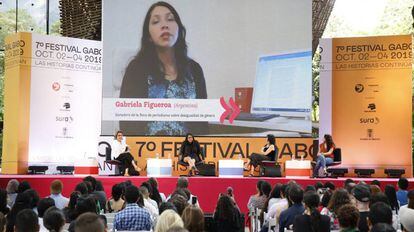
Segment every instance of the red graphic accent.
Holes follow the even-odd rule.
[[[221,116],[220,117],[220,123],[224,123],[225,118],[231,113],[231,109],[226,103],[223,96],[222,98],[221,96],[220,101],[220,103],[225,110]]]
[[[232,124],[235,118],[239,115],[240,111],[239,107],[237,105],[234,101],[232,97],[229,100],[229,105],[227,105],[223,97],[220,98],[220,103],[225,110],[221,116],[220,117],[220,123],[224,123],[224,121],[230,114],[229,120],[230,124]]]
[[[52,85],[52,89],[56,91],[60,90],[60,84],[58,82],[54,82]]]
[[[232,107],[233,112],[230,116],[229,121],[232,125],[234,119],[240,114],[240,110],[236,103],[235,102],[232,97],[230,97],[229,102],[231,107]]]

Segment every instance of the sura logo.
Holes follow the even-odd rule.
[[[360,123],[363,124],[378,124],[380,121],[378,117],[374,117],[372,118],[360,118]]]
[[[66,117],[60,116],[56,116],[56,121],[63,122],[68,122],[70,123],[74,121],[73,117],[69,116],[69,117],[64,116]]]

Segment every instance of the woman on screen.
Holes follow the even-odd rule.
[[[315,177],[319,176],[319,170],[321,169],[325,169],[327,165],[329,165],[333,163],[333,152],[335,149],[335,143],[334,143],[331,135],[327,134],[325,134],[323,143],[320,144],[319,149],[320,153],[318,154],[316,163],[314,171],[314,175]]]
[[[247,171],[251,171],[250,172],[249,176],[253,176],[254,170],[258,165],[261,165],[261,162],[266,160],[271,161],[275,161],[278,149],[276,145],[275,139],[274,135],[269,134],[268,136],[267,134],[267,141],[266,145],[262,148],[262,152],[260,153],[252,153],[249,158],[249,159],[245,165],[244,169]]]
[[[179,154],[180,159],[189,165],[189,176],[193,175],[193,172],[195,172],[194,174],[198,173],[197,169],[196,164],[203,160],[200,158],[201,152],[202,152],[199,144],[197,140],[195,140],[193,135],[189,133],[188,133],[180,149]]]
[[[140,170],[142,169],[137,166],[133,157],[129,151],[129,147],[127,146],[123,140],[123,132],[121,131],[117,131],[116,135],[115,133],[115,138],[111,145],[111,157],[117,160],[122,164],[119,165],[120,173],[121,175],[138,176]]]
[[[129,64],[126,70],[122,83],[120,95],[121,98],[159,98],[182,99],[207,99],[206,86],[203,71],[199,64],[187,56],[186,31],[176,10],[169,4],[165,2],[157,2],[150,7],[147,13],[144,21],[141,42],[141,47],[137,55]],[[191,131],[200,134],[206,134],[208,126],[206,122],[197,122],[155,121],[148,122],[138,121],[120,121],[120,127],[126,134],[133,135],[141,134],[154,135],[183,135]]]

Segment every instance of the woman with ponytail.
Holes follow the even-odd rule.
[[[321,215],[318,210],[320,196],[314,191],[309,191],[304,194],[304,198],[305,210],[304,214],[296,217],[293,224],[293,231],[298,232],[310,232],[308,231],[317,232],[330,232],[330,220],[329,216]]]

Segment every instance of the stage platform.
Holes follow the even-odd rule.
[[[214,211],[218,198],[219,194],[226,192],[227,187],[231,186],[234,190],[235,199],[243,213],[247,212],[247,203],[250,196],[256,193],[256,184],[259,179],[265,180],[269,182],[273,185],[277,183],[286,183],[291,180],[295,180],[299,184],[303,186],[312,185],[319,181],[323,183],[330,181],[334,183],[336,187],[342,187],[346,178],[332,178],[314,179],[305,177],[301,178],[277,178],[249,177],[239,178],[197,177],[189,177],[189,188],[192,193],[198,196],[200,206],[205,212],[210,213]],[[19,181],[27,180],[38,193],[42,197],[49,195],[49,187],[51,182],[56,179],[60,179],[64,183],[64,188],[63,192],[64,196],[68,197],[78,183],[82,181],[83,176],[77,175],[0,175],[0,188],[5,188],[9,179],[16,179]],[[138,186],[149,178],[144,176],[134,177],[108,176],[95,176],[98,180],[102,181],[105,191],[109,197],[113,185],[130,179],[134,184]],[[178,177],[157,177],[159,184],[159,190],[167,196],[174,190]],[[398,179],[388,178],[377,178],[381,183],[382,190],[388,184],[397,185]],[[369,183],[375,178],[351,178],[357,182],[362,181]],[[410,178],[410,189],[414,189],[414,178]]]

